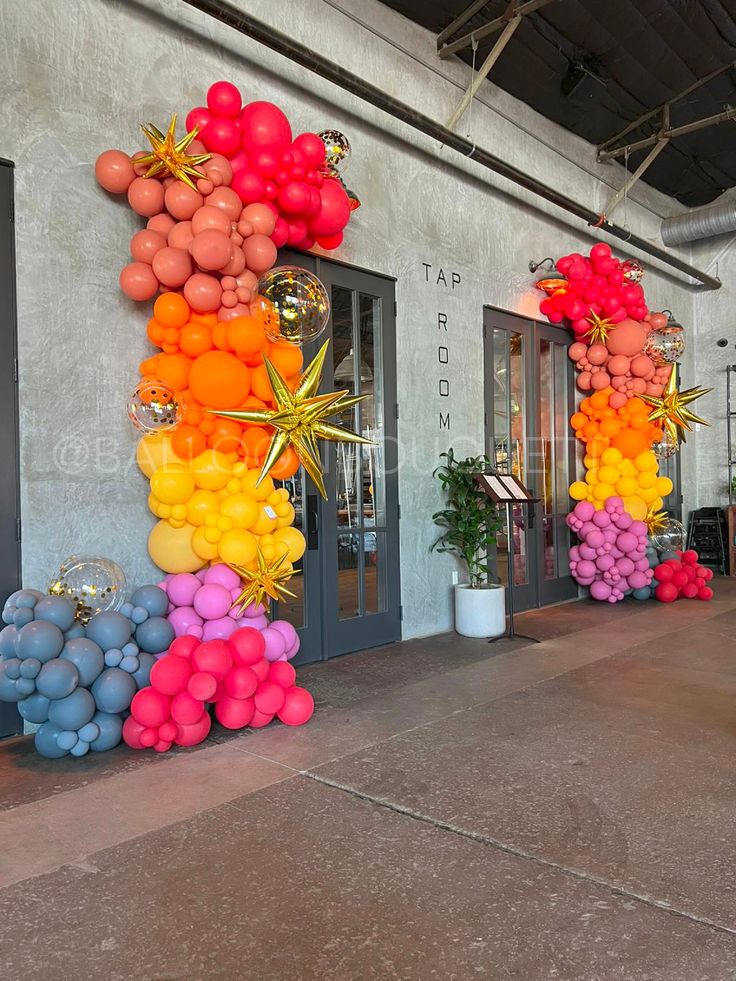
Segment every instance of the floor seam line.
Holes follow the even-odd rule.
[[[462,828],[391,801],[362,792],[353,787],[325,778],[312,771],[304,770],[300,774],[309,779],[390,811],[435,828],[531,862],[584,882],[604,887],[616,895],[641,903],[650,907],[682,918],[717,931],[731,937],[736,937],[736,930],[696,914],[680,910],[655,898],[634,892],[588,873],[558,863],[507,844],[488,835]]]

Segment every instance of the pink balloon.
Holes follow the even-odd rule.
[[[193,698],[187,690],[174,696],[171,705],[171,716],[174,722],[180,725],[192,725],[200,720],[205,711],[204,702],[198,699]]]
[[[180,573],[172,576],[167,584],[167,592],[170,599],[173,604],[178,607],[191,607],[196,593],[201,587],[201,581],[191,573]]]
[[[243,147],[248,153],[254,155],[264,151],[275,153],[288,149],[292,141],[291,127],[286,116],[277,106],[265,101],[257,101],[244,106],[239,118]]]
[[[231,220],[225,212],[221,208],[206,204],[194,213],[191,222],[192,234],[197,235],[202,232],[209,229],[215,229],[229,236],[232,224]]]
[[[271,626],[263,630],[262,634],[265,644],[265,656],[268,661],[275,661],[285,653],[287,646],[287,642],[285,636],[278,630]]]
[[[126,192],[136,177],[130,156],[122,151],[115,149],[110,149],[100,154],[95,163],[95,176],[98,182],[106,191],[116,194],[121,194]]]
[[[293,666],[282,660],[270,664],[269,671],[268,680],[280,685],[283,689],[288,689],[294,686],[296,682],[296,672]]]
[[[293,625],[287,621],[281,620],[274,620],[271,625],[271,629],[278,631],[283,637],[288,651],[299,639],[297,632]]]
[[[253,698],[235,698],[225,695],[215,704],[215,716],[220,723],[227,728],[234,730],[241,729],[250,723],[254,713],[255,707]]]
[[[189,245],[189,251],[196,264],[204,270],[213,271],[221,269],[231,260],[231,243],[228,235],[215,228],[208,228],[195,235]]]
[[[144,745],[141,741],[141,737],[146,727],[137,722],[131,714],[124,722],[122,732],[123,741],[131,748],[136,749],[143,749]]]
[[[227,615],[217,619],[206,620],[203,626],[202,641],[217,640],[226,640],[237,628],[237,623]]]
[[[161,233],[147,229],[142,229],[134,234],[131,240],[130,247],[131,256],[136,261],[151,264],[155,255],[166,245],[166,239]]]
[[[121,271],[119,278],[119,285],[124,294],[133,300],[142,301],[151,299],[158,292],[159,284],[150,264],[137,261],[125,266]]]
[[[145,217],[151,217],[160,213],[164,206],[164,190],[161,184],[156,180],[137,177],[129,185],[127,194],[129,203],[132,209],[138,214]]]
[[[184,285],[184,296],[190,306],[198,313],[214,312],[219,309],[221,300],[222,290],[219,281],[212,276],[204,273],[193,273]]]
[[[210,112],[213,116],[232,118],[237,117],[241,109],[242,101],[240,93],[235,85],[226,81],[217,81],[210,86],[207,92],[207,105]]]
[[[275,264],[277,257],[277,250],[272,240],[264,235],[254,234],[243,242],[243,250],[248,268],[255,273],[264,273]]]
[[[167,246],[156,254],[153,261],[153,271],[160,283],[170,287],[178,287],[183,285],[192,274],[192,265],[190,256],[185,250]]]
[[[168,245],[175,248],[188,251],[191,242],[194,236],[192,229],[192,222],[188,221],[182,221],[175,224],[168,234],[167,239]]]
[[[278,712],[278,716],[281,722],[290,726],[297,726],[306,723],[311,717],[314,711],[314,701],[311,695],[306,689],[299,687],[294,687],[285,692],[284,704]]]
[[[205,619],[218,619],[227,615],[232,603],[230,592],[225,586],[213,581],[201,586],[194,597],[193,605],[196,612]]]
[[[239,197],[232,188],[226,187],[216,187],[214,191],[208,196],[205,202],[207,206],[217,207],[224,211],[231,221],[237,221],[240,217],[242,209],[242,204]]]
[[[253,696],[256,710],[266,715],[272,715],[279,711],[283,706],[285,701],[285,691],[280,685],[273,681],[266,680],[259,684]]]
[[[165,190],[165,205],[170,214],[178,220],[190,220],[194,214],[203,204],[204,199],[199,192],[180,181],[176,181]]]

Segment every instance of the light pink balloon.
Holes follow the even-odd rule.
[[[237,221],[240,217],[242,209],[242,204],[236,192],[230,188],[221,186],[216,188],[207,198],[205,203],[210,206],[214,206],[223,210],[231,221]]]
[[[241,218],[251,224],[255,233],[270,236],[273,232],[275,227],[277,216],[271,208],[264,204],[258,203],[254,203],[244,207],[241,213]]]
[[[227,275],[237,277],[244,271],[246,264],[246,259],[243,248],[231,242],[230,244],[231,254],[230,261],[222,268],[222,272]]]
[[[192,265],[190,256],[185,250],[168,246],[156,254],[153,261],[153,271],[160,282],[166,286],[177,287],[184,285],[192,273]]]
[[[165,205],[170,214],[178,220],[190,220],[194,214],[202,205],[204,200],[202,195],[179,180],[168,186],[165,192]]]
[[[168,233],[167,242],[169,246],[188,251],[191,243],[194,237],[191,221],[182,221],[175,224]]]
[[[166,213],[162,213],[149,218],[146,227],[151,230],[158,232],[167,237],[169,232],[173,228],[176,223],[174,219]]]
[[[194,236],[189,245],[189,251],[196,264],[203,270],[213,271],[223,269],[230,261],[232,247],[228,235],[215,228],[206,228]]]
[[[130,156],[122,151],[115,149],[110,149],[100,154],[95,163],[95,176],[98,182],[106,191],[116,194],[121,194],[126,192],[136,176]]]
[[[199,313],[213,312],[219,310],[221,302],[222,289],[219,281],[211,275],[203,273],[193,273],[186,282],[184,286],[184,296],[192,309]]]
[[[216,229],[229,236],[231,229],[231,220],[224,211],[220,208],[205,204],[194,213],[191,220],[192,230],[195,236],[207,229]]]
[[[271,239],[264,235],[255,234],[244,240],[243,249],[247,266],[252,272],[260,274],[268,270],[275,264],[277,257],[277,249]]]
[[[119,278],[119,284],[123,293],[131,299],[138,301],[150,300],[158,290],[159,283],[149,264],[137,261],[125,266],[121,271]]]
[[[131,256],[136,261],[151,264],[155,256],[166,244],[166,239],[161,233],[148,229],[143,229],[134,234],[131,240],[130,247]]]
[[[164,205],[164,191],[162,186],[156,179],[146,179],[138,176],[130,185],[128,189],[128,200],[131,207],[137,214],[146,217],[151,217],[162,212]]]

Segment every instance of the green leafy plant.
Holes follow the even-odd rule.
[[[471,588],[478,588],[489,582],[490,572],[487,559],[489,550],[495,544],[497,531],[503,526],[497,506],[479,487],[473,478],[474,474],[491,471],[494,467],[486,455],[457,460],[451,447],[447,452],[440,455],[444,462],[433,473],[439,480],[447,496],[447,507],[433,514],[433,521],[444,529],[430,550],[456,554],[467,564]]]

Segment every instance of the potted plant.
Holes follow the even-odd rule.
[[[447,507],[433,514],[433,521],[444,529],[431,550],[456,554],[467,566],[469,581],[455,585],[455,629],[462,636],[487,638],[501,636],[505,631],[505,591],[503,586],[491,582],[487,554],[496,541],[496,535],[502,524],[497,505],[481,490],[473,478],[474,474],[491,471],[491,461],[484,455],[457,461],[451,448],[440,457],[445,461],[434,472],[447,496]]]

